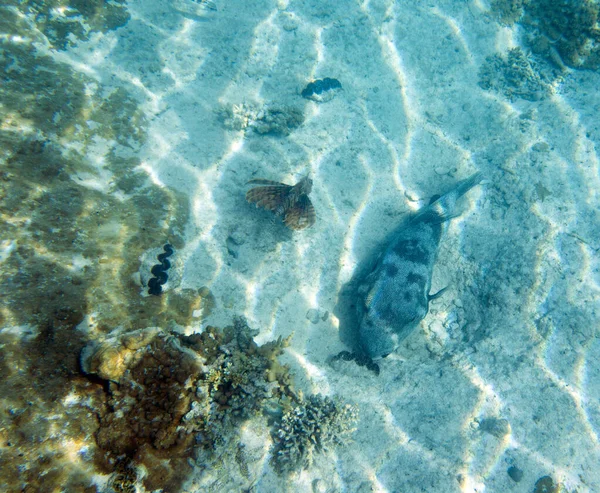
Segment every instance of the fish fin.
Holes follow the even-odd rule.
[[[266,185],[283,186],[290,187],[290,186],[280,182],[264,179],[256,178],[258,179],[252,179],[247,182],[247,184],[255,184]]]
[[[440,222],[447,222],[452,220],[461,216],[461,214],[460,213],[456,213],[454,214],[441,214],[438,216]]]
[[[459,197],[465,194],[471,189],[480,183],[484,178],[482,172],[478,171],[466,179],[461,181],[457,186],[455,192]]]
[[[444,214],[434,210],[426,210],[415,217],[422,221],[432,224],[440,224],[451,221],[453,219],[460,217],[461,215],[460,213],[448,214]]]
[[[448,286],[445,287],[441,289],[437,292],[433,294],[429,294],[428,297],[428,301],[431,301],[436,299],[442,296],[445,291],[450,287]]]
[[[316,216],[314,208],[310,200],[307,195],[301,195],[297,201],[286,211],[284,221],[286,225],[291,229],[298,230],[312,226],[315,222]]]
[[[429,206],[422,213],[427,214],[433,211],[441,217],[440,221],[448,221],[458,216],[456,214],[448,215],[445,212],[453,210],[458,200],[470,190],[477,185],[483,180],[483,176],[481,172],[477,172],[468,178],[457,183],[455,187],[444,195],[440,196],[430,202]]]
[[[365,298],[365,306],[368,310],[371,306],[376,293],[374,288],[372,288],[367,294],[367,295]]]
[[[281,184],[277,184],[279,185],[256,187],[251,189],[246,193],[246,200],[250,203],[255,203],[257,207],[261,207],[270,211],[276,211],[284,205],[287,197],[291,188],[290,186]]]

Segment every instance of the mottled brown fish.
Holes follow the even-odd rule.
[[[287,227],[294,230],[300,230],[312,226],[316,218],[314,208],[308,196],[312,188],[313,181],[307,175],[293,186],[265,179],[252,179],[247,183],[262,185],[251,189],[246,194],[247,201],[272,212],[276,215],[282,217]]]

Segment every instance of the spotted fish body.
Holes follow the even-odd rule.
[[[393,233],[389,242],[372,272],[366,276],[359,286],[357,307],[359,320],[359,339],[362,350],[372,358],[385,357],[396,349],[400,343],[416,328],[427,313],[429,301],[442,293],[430,294],[432,274],[437,255],[439,243],[448,221],[455,216],[455,207],[458,199],[481,181],[481,175],[477,173],[458,183],[454,189],[433,201],[421,210],[406,224]]]

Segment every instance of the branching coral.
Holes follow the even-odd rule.
[[[552,86],[542,79],[532,61],[524,54],[520,48],[514,48],[509,51],[506,57],[497,54],[487,57],[479,72],[479,84],[483,89],[492,90],[503,93],[509,100],[513,101],[518,97],[526,100],[533,101],[544,99],[552,93]]]
[[[338,400],[316,394],[309,397],[284,414],[279,427],[276,432],[274,439],[276,443],[272,460],[275,469],[282,474],[293,472],[308,467],[313,463],[315,453],[327,451],[335,446],[347,443],[355,429],[358,416],[356,407]]]

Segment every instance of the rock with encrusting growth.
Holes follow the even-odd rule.
[[[133,364],[136,356],[136,352],[150,342],[158,333],[161,330],[157,328],[148,328],[130,332],[124,335],[109,338],[100,343],[94,342],[85,347],[81,353],[80,360],[82,370],[87,374],[93,374],[105,380],[118,382],[129,366]]]
[[[268,103],[262,106],[252,103],[233,104],[219,111],[225,127],[235,130],[252,130],[257,133],[262,135],[266,134],[275,135],[288,135],[303,123],[304,119],[304,112],[298,107],[274,103]]]
[[[222,329],[209,326],[201,333],[188,336],[155,328],[125,333],[109,338],[100,343],[90,343],[81,354],[81,367],[84,372],[108,381],[104,387],[105,403],[95,411],[98,417],[98,429],[94,436],[107,470],[113,472],[112,483],[125,484],[128,479],[136,480],[135,471],[142,468],[151,472],[138,479],[148,491],[179,491],[180,470],[191,460],[210,468],[219,458],[232,456],[239,449],[241,426],[247,419],[260,416],[267,404],[274,406],[283,399],[297,399],[293,390],[289,368],[278,361],[290,338],[280,338],[259,346],[252,338],[259,332],[250,328],[243,318],[236,318],[233,325]],[[252,477],[243,474],[229,491],[239,491],[251,487]],[[132,462],[123,472],[114,466],[123,455],[131,458]]]
[[[561,483],[555,484],[551,476],[543,476],[536,481],[534,489],[534,493],[560,493],[564,490]]]
[[[281,474],[291,473],[308,467],[313,463],[314,453],[325,452],[337,445],[342,445],[348,442],[356,428],[358,415],[356,406],[344,402],[338,398],[331,398],[317,394],[309,397],[284,414],[275,435],[275,448],[271,459],[276,471]]]
[[[491,90],[501,93],[512,102],[518,98],[530,101],[537,101],[545,99],[552,94],[553,90],[549,80],[545,80],[533,60],[525,55],[519,47],[509,50],[506,56],[495,54],[487,57],[479,71],[479,86],[486,90]]]

